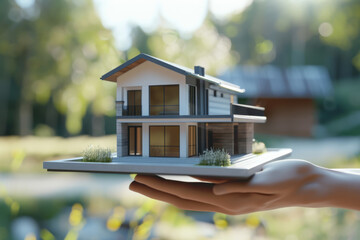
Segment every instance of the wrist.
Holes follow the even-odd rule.
[[[349,209],[360,210],[360,175],[356,174],[348,173],[342,171],[332,170],[326,170],[330,173],[327,174],[329,183],[329,198],[328,202],[331,207],[345,208]]]
[[[323,207],[334,207],[352,209],[356,210],[360,210],[360,175],[353,174],[324,168],[319,168],[321,177],[320,182],[323,189],[319,191],[323,193],[319,200],[320,205]]]

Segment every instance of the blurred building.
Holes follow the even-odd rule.
[[[284,69],[270,65],[264,66],[240,66],[230,69],[219,76],[223,80],[237,84],[247,91],[242,95],[245,102],[265,107],[265,113],[268,119],[266,124],[257,124],[256,129],[257,133],[306,137],[312,136],[313,128],[317,122],[315,100],[323,98],[332,94],[333,90],[331,80],[328,72],[326,68],[319,66],[295,66]]]

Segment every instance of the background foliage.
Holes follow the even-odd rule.
[[[358,136],[360,132],[360,75],[360,3],[356,0],[326,0],[310,1],[254,0],[244,10],[220,19],[209,10],[202,25],[193,33],[184,35],[164,20],[152,31],[146,31],[135,23],[131,29],[131,46],[118,51],[113,32],[104,27],[92,0],[0,0],[0,239],[226,239],[282,239],[360,239],[360,216],[358,212],[339,209],[312,209],[294,208],[236,216],[186,211],[130,193],[126,188],[131,180],[129,176],[90,174],[50,173],[44,174],[41,161],[79,156],[86,146],[94,144],[115,149],[116,139],[115,135],[101,136],[115,133],[115,84],[99,80],[101,75],[141,52],[190,67],[196,64],[203,65],[209,74],[216,75],[235,65],[262,65],[269,64],[281,67],[300,65],[318,65],[327,67],[334,85],[334,95],[317,101],[318,122],[333,136],[346,135],[355,137],[323,139],[296,139],[267,136],[262,136],[269,147],[298,147],[302,157],[317,156],[313,162],[326,167],[359,167]],[[345,154],[350,147],[357,149],[357,153]],[[332,154],[335,149],[344,154],[340,156]]]
[[[13,0],[5,0],[0,2],[0,113],[0,135],[54,135],[67,136],[80,134],[101,135],[114,132],[114,102],[115,88],[114,84],[98,80],[100,76],[129,58],[143,52],[187,66],[192,66],[196,63],[205,66],[208,73],[215,75],[236,64],[250,64],[257,65],[270,64],[282,67],[297,65],[322,65],[328,69],[334,82],[338,83],[358,81],[360,65],[360,14],[360,3],[355,0],[336,1],[254,1],[243,11],[219,20],[209,11],[201,27],[190,35],[184,37],[175,29],[166,24],[161,24],[152,32],[144,32],[140,26],[134,25],[131,34],[132,46],[123,52],[115,49],[111,31],[103,27],[91,0],[73,1],[37,0],[30,6],[25,7]],[[329,122],[334,118],[349,114],[358,107],[339,102],[333,96],[319,104],[321,124]],[[351,98],[355,98],[356,93],[349,92]]]

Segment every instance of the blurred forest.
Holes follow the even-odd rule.
[[[190,36],[184,37],[166,24],[160,24],[155,32],[145,33],[139,25],[132,28],[132,46],[124,52],[116,50],[111,30],[104,28],[91,0],[74,1],[70,0],[37,0],[29,7],[20,6],[16,0],[1,0],[0,8],[0,135],[12,135],[67,136],[85,134],[94,136],[115,133],[115,84],[98,80],[100,76],[126,60],[142,52],[190,67],[196,63],[206,67],[207,73],[215,75],[237,64],[258,65],[270,64],[282,67],[297,65],[322,65],[328,69],[336,89],[343,89],[318,107],[323,117],[319,120],[326,121],[356,111],[360,106],[360,99],[358,99],[360,62],[360,2],[356,0],[330,1],[254,1],[243,11],[227,18],[219,20],[209,12],[202,26]],[[338,96],[342,99],[334,99]]]

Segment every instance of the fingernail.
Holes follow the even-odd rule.
[[[135,182],[133,182],[135,181],[131,182],[129,186],[129,190],[134,191],[134,186]]]

